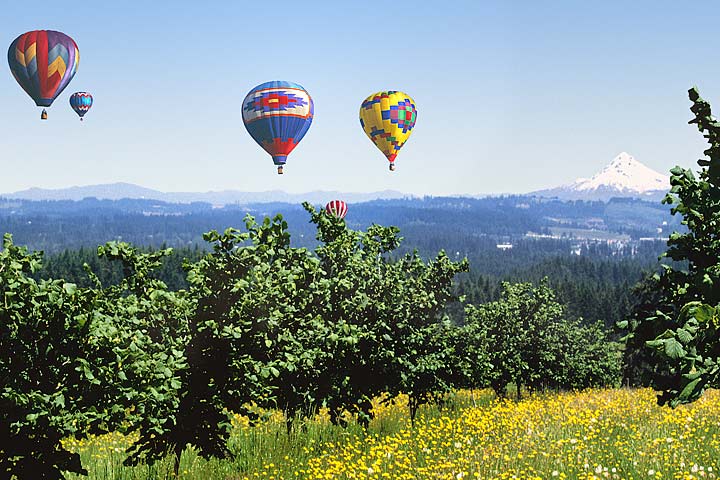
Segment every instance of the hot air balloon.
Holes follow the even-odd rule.
[[[69,100],[71,108],[79,115],[81,122],[84,116],[89,110],[92,106],[93,102],[93,98],[91,94],[86,92],[77,92],[72,94]]]
[[[348,209],[346,202],[339,200],[334,200],[327,203],[325,209],[327,213],[336,217],[342,219],[346,216]]]
[[[368,137],[387,158],[390,163],[390,170],[395,171],[394,162],[399,151],[408,139],[416,122],[417,112],[414,100],[408,95],[399,91],[381,91],[367,97],[363,102],[360,109],[360,123]]]
[[[291,82],[281,81],[274,81],[261,84],[250,91],[243,101],[243,121],[248,132],[256,142],[272,156],[273,163],[278,166],[278,174],[282,174],[287,157],[305,135],[311,125],[314,113],[313,101],[307,91],[300,85]]]
[[[19,84],[35,102],[37,106],[49,107],[57,96],[63,91],[76,73],[79,62],[79,53],[77,45],[73,39],[61,32],[40,30],[25,33],[16,38],[12,43],[8,51],[8,60],[11,71]],[[47,113],[44,108],[40,118],[47,119]]]

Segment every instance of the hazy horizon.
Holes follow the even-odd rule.
[[[139,183],[117,181],[92,184],[75,184],[56,187],[30,186],[19,190],[0,192],[0,195],[13,194],[36,190],[47,191],[54,191],[89,188],[95,187],[124,185],[166,193],[195,193],[199,194],[208,193],[234,192],[253,193],[263,193],[276,191],[291,194],[298,194],[316,192],[338,192],[356,194],[369,194],[387,192],[395,192],[417,197],[428,196],[469,196],[474,197],[491,196],[514,195],[522,195],[547,190],[551,190],[569,185],[571,182],[549,186],[545,188],[532,191],[480,192],[466,193],[468,192],[451,192],[429,193],[419,194],[411,192],[406,192],[391,188],[379,190],[337,190],[321,188],[317,188],[310,190],[291,191],[280,188],[276,189],[256,190],[245,190],[229,188],[224,189],[196,190],[165,190],[153,188]],[[578,177],[572,181],[578,181],[585,180],[591,176],[586,177]]]
[[[25,30],[60,29],[77,40],[81,58],[77,75],[49,110],[49,121],[39,121],[39,110],[14,80],[7,67],[0,77],[0,142],[6,167],[0,180],[0,192],[125,182],[165,192],[199,192],[227,190],[304,192],[316,190],[358,192],[393,190],[415,195],[491,195],[528,192],[553,187],[595,174],[622,150],[662,174],[677,164],[694,167],[704,148],[702,136],[687,122],[691,117],[687,89],[697,84],[703,97],[720,106],[719,63],[714,61],[714,45],[697,37],[699,31],[712,32],[720,4],[693,8],[670,2],[607,2],[595,5],[560,2],[551,9],[532,2],[445,2],[442,9],[422,3],[407,5],[396,15],[352,5],[316,2],[298,10],[292,2],[274,2],[273,6],[221,4],[209,8],[194,2],[176,2],[171,9],[161,4],[132,2],[101,6],[79,1],[71,7],[41,0],[31,9],[17,3],[6,6],[0,24],[6,46]],[[246,93],[258,83],[282,78],[302,84],[314,98],[316,115],[309,132],[289,158],[285,175],[278,176],[268,155],[246,134],[239,108]],[[397,159],[397,172],[389,173],[386,160],[364,135],[358,121],[358,107],[367,94],[384,89],[401,89],[415,98],[419,114],[414,132]],[[96,102],[81,124],[67,104],[71,92],[84,90],[93,93]],[[272,20],[285,14],[289,21]]]

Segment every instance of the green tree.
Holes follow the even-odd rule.
[[[620,344],[611,340],[601,321],[585,326],[582,319],[570,320],[566,318],[563,305],[557,300],[545,277],[537,286],[530,283],[503,283],[503,291],[499,300],[475,306],[468,305],[465,329],[470,333],[471,351],[475,352],[480,362],[473,367],[479,370],[473,377],[486,380],[499,396],[505,396],[509,384],[514,384],[519,399],[523,387],[536,390],[553,389],[578,389],[596,386],[617,385],[620,379],[621,361]],[[483,366],[482,360],[489,362],[488,366]]]
[[[84,473],[79,456],[64,449],[60,441],[67,437],[83,438],[90,433],[101,433],[120,428],[128,418],[126,406],[138,397],[138,390],[150,388],[162,389],[166,359],[152,353],[155,342],[149,332],[137,326],[126,303],[124,307],[100,288],[81,288],[62,280],[35,280],[31,276],[40,266],[40,254],[28,254],[26,249],[13,245],[11,237],[6,235],[0,257],[0,380],[0,477],[62,479],[62,471]]]
[[[413,422],[420,406],[452,390],[455,385],[457,370],[463,366],[463,360],[455,350],[456,345],[453,333],[456,328],[443,313],[447,304],[454,299],[451,292],[453,279],[457,274],[468,270],[468,261],[452,262],[442,250],[434,260],[426,264],[415,251],[390,266],[397,273],[389,302],[393,360],[386,389],[392,395],[403,392],[408,394],[411,421]]]
[[[326,297],[318,305],[318,311],[328,329],[325,344],[326,351],[331,354],[318,366],[320,375],[317,379],[318,400],[329,409],[333,423],[344,423],[343,413],[347,411],[359,415],[360,422],[369,423],[372,398],[381,393],[386,382],[386,369],[393,353],[382,347],[389,341],[388,307],[387,298],[393,286],[390,277],[385,275],[388,263],[382,255],[395,249],[399,242],[396,237],[397,229],[372,225],[367,232],[359,232],[347,228],[344,221],[316,210],[310,203],[303,203],[317,229],[317,239],[321,242],[315,250],[322,271]]]
[[[254,358],[259,363],[261,380],[270,390],[264,401],[260,398],[255,400],[260,405],[279,409],[285,413],[289,433],[297,416],[306,417],[316,413],[322,403],[321,386],[325,363],[334,361],[328,346],[333,331],[323,315],[329,296],[329,285],[318,259],[308,249],[291,247],[287,224],[279,214],[272,222],[266,218],[262,225],[258,225],[249,216],[246,222],[254,245],[242,248],[254,251],[256,264],[244,274],[240,270],[234,275],[235,288],[242,296],[236,314],[239,318],[251,321],[259,336],[260,349],[255,349]],[[229,266],[243,259],[241,252],[230,256]]]
[[[222,235],[214,230],[204,235],[205,240],[213,244],[213,251],[195,263],[186,265],[189,284],[187,334],[180,337],[182,344],[177,346],[186,362],[177,372],[176,406],[171,409],[160,409],[143,419],[140,438],[128,460],[132,463],[157,460],[172,452],[178,469],[181,454],[188,444],[193,445],[204,458],[230,456],[227,445],[231,424],[228,416],[230,411],[246,415],[253,420],[258,417],[252,403],[270,404],[273,383],[270,378],[280,376],[280,368],[289,369],[290,362],[279,354],[285,353],[286,348],[276,349],[282,319],[293,317],[296,285],[295,280],[303,281],[305,277],[297,268],[298,252],[290,248],[286,222],[278,215],[272,222],[268,217],[261,225],[248,215],[245,220],[247,233],[228,228]]]
[[[711,146],[703,152],[709,158],[697,160],[700,168],[697,178],[691,170],[676,167],[671,170],[671,190],[663,201],[673,205],[672,213],[681,215],[687,231],[683,233],[675,232],[670,236],[666,257],[675,261],[676,265],[663,265],[663,271],[652,280],[660,294],[652,312],[648,312],[647,306],[642,306],[630,320],[621,322],[618,326],[629,331],[626,340],[628,350],[645,352],[636,355],[644,359],[643,380],[661,393],[658,398],[659,403],[674,406],[696,400],[706,388],[720,386],[720,240],[718,233],[720,229],[720,123],[712,116],[710,104],[701,98],[694,87],[689,92],[694,118],[688,123],[695,124]]]
[[[550,350],[550,344],[552,340],[551,327],[560,320],[563,314],[563,308],[555,299],[554,293],[548,286],[546,278],[537,287],[530,283],[511,284],[504,281],[500,300],[476,306],[467,306],[467,323],[471,325],[479,332],[485,348],[489,353],[491,366],[490,377],[490,384],[498,396],[504,397],[509,384],[514,384],[520,399],[522,387],[532,385],[543,377],[539,367]]]
[[[128,450],[127,465],[134,465],[142,461],[156,459],[167,454],[169,450],[163,440],[167,426],[177,423],[177,414],[184,387],[182,380],[189,367],[184,349],[189,335],[188,315],[189,307],[185,292],[170,292],[164,282],[155,279],[155,272],[172,252],[171,248],[146,253],[123,242],[110,242],[98,248],[98,255],[102,264],[121,271],[120,280],[104,288],[97,276],[86,266],[103,306],[102,312],[112,320],[114,329],[107,331],[108,341],[121,343],[124,348],[122,352],[100,352],[106,354],[105,362],[111,362],[113,354],[117,354],[116,377],[95,375],[111,394],[113,419],[122,431],[139,430],[140,437]]]
[[[62,470],[85,474],[78,455],[65,450],[59,441],[66,436],[79,435],[93,423],[92,403],[85,400],[87,392],[92,391],[92,375],[79,370],[78,358],[83,358],[82,349],[90,336],[86,327],[92,301],[72,284],[56,281],[43,281],[39,283],[28,277],[40,267],[40,257],[12,244],[11,235],[5,235],[3,249],[0,253],[0,289],[3,298],[0,307],[0,441],[0,477],[36,478],[51,479],[62,478]]]
[[[592,387],[618,386],[621,380],[622,360],[621,344],[610,339],[610,335],[601,321],[584,325],[582,319],[573,320],[564,319],[550,326],[548,349],[541,357],[541,362],[538,366],[539,374],[531,385],[535,389],[577,390]]]
[[[457,374],[454,364],[455,356],[452,343],[454,328],[442,314],[448,302],[454,298],[451,291],[452,281],[456,274],[468,269],[467,261],[453,262],[441,251],[434,261],[425,263],[415,251],[395,260],[391,256],[401,244],[398,228],[372,225],[365,232],[348,229],[343,221],[317,211],[310,204],[304,204],[318,230],[318,238],[321,242],[316,251],[328,285],[328,296],[323,317],[331,333],[327,347],[332,354],[323,369],[323,403],[329,407],[333,421],[339,421],[344,410],[357,414],[361,422],[367,424],[371,416],[371,400],[382,393],[407,393],[410,398],[410,414],[413,421],[419,405],[450,389]]]

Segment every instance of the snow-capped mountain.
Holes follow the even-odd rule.
[[[661,174],[643,164],[627,153],[623,152],[617,156],[602,170],[590,178],[579,178],[574,183],[550,189],[532,192],[535,196],[556,197],[564,199],[606,200],[612,197],[633,197],[647,199],[661,199],[670,187],[669,176]]]

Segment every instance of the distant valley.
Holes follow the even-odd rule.
[[[646,255],[653,260],[664,248],[666,239],[672,231],[680,228],[679,219],[670,215],[669,208],[659,203],[633,199],[615,199],[608,202],[567,201],[528,196],[474,198],[459,197],[434,197],[380,200],[350,204],[346,222],[350,228],[363,229],[374,223],[399,226],[405,251],[416,248],[426,256],[444,249],[454,258],[468,257],[476,268],[482,268],[487,272],[499,272],[510,267],[514,261],[525,262],[530,258],[558,255],[581,255],[590,253],[608,257]],[[111,240],[127,241],[140,246],[207,247],[202,238],[203,233],[212,229],[221,230],[231,227],[243,229],[245,215],[250,214],[258,218],[280,214],[286,219],[295,245],[312,247],[316,244],[314,227],[309,222],[309,216],[299,203],[265,203],[218,206],[201,202],[181,204],[139,199],[109,200],[87,199],[79,201],[39,201],[0,199],[0,230],[14,234],[14,242],[52,254],[67,249],[92,248]]]
[[[682,229],[679,218],[670,215],[670,207],[659,202],[667,191],[660,188],[670,182],[667,177],[652,170],[623,152],[598,174],[570,185],[523,195],[491,196],[417,197],[396,191],[367,193],[313,192],[298,195],[272,191],[251,193],[247,192],[166,193],[122,183],[53,190],[33,189],[0,196],[0,231],[13,233],[16,243],[52,254],[68,249],[92,248],[111,240],[127,241],[139,246],[206,247],[201,235],[211,229],[244,228],[244,218],[248,213],[259,219],[280,214],[287,220],[294,245],[311,248],[316,244],[314,228],[300,202],[307,201],[321,209],[330,199],[341,198],[350,204],[346,223],[350,228],[363,229],[374,223],[398,226],[404,239],[402,252],[417,249],[427,257],[444,248],[453,258],[469,257],[473,270],[498,275],[553,256],[584,255],[607,258],[641,257],[654,262],[673,231]]]

